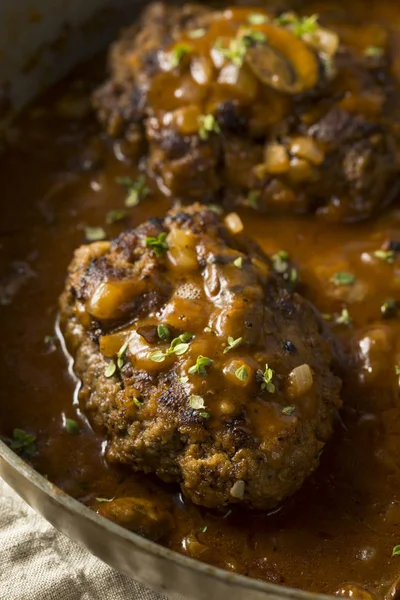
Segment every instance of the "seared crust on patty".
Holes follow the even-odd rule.
[[[61,298],[61,326],[74,361],[74,369],[82,384],[79,394],[81,406],[95,428],[107,434],[107,461],[129,465],[133,470],[156,473],[164,481],[179,483],[185,495],[198,504],[216,508],[237,502],[258,509],[271,509],[297,490],[318,465],[320,452],[331,434],[333,421],[340,404],[340,381],[332,372],[333,352],[322,322],[313,307],[297,293],[290,291],[260,249],[240,234],[233,234],[213,211],[199,205],[169,212],[165,219],[153,219],[109,242],[100,242],[78,248],[71,264],[64,294]]]

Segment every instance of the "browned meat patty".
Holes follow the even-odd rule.
[[[130,153],[147,156],[147,169],[157,180],[161,189],[174,197],[205,201],[223,198],[227,206],[238,203],[266,210],[300,212],[315,211],[332,220],[354,220],[370,216],[394,199],[398,190],[399,168],[399,90],[390,73],[389,43],[386,32],[377,28],[360,33],[360,27],[345,30],[340,41],[337,34],[320,26],[314,17],[300,18],[292,12],[274,16],[261,9],[237,9],[217,11],[203,5],[187,4],[183,8],[154,2],[144,13],[139,23],[125,30],[110,51],[110,79],[94,94],[94,103],[100,120],[112,136],[124,138]]]
[[[94,427],[108,433],[107,460],[129,465],[135,470],[156,473],[162,480],[179,483],[185,495],[198,504],[213,508],[239,502],[260,509],[273,507],[295,492],[318,465],[320,452],[331,434],[333,421],[339,405],[340,380],[331,372],[332,350],[317,312],[303,297],[287,289],[284,279],[273,270],[271,260],[239,233],[233,234],[213,211],[197,206],[171,211],[164,220],[155,218],[111,241],[91,244],[77,249],[61,301],[61,322],[68,346],[75,358],[74,370],[82,382],[79,398]],[[226,222],[236,231],[241,228],[237,215],[229,215]],[[273,260],[280,272],[287,257],[281,256]]]

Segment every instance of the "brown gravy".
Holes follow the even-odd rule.
[[[263,217],[247,209],[241,212],[247,233],[254,236],[268,253],[287,249],[299,270],[302,290],[323,313],[332,315],[334,332],[352,344],[361,339],[360,352],[364,352],[364,370],[356,372],[349,368],[344,387],[344,405],[335,435],[324,452],[320,468],[299,493],[273,514],[246,513],[242,509],[217,513],[189,505],[175,491],[152,478],[111,468],[102,458],[102,440],[97,438],[74,402],[75,382],[68,371],[60,340],[44,340],[54,335],[58,297],[63,287],[67,266],[75,248],[85,242],[84,226],[102,226],[110,236],[149,217],[163,214],[170,204],[155,191],[136,208],[128,209],[128,218],[119,224],[105,225],[108,210],[124,207],[125,190],[115,181],[117,176],[135,176],[119,145],[113,144],[103,135],[87,107],[89,93],[103,75],[104,60],[81,67],[27,110],[15,126],[7,150],[0,160],[0,176],[3,211],[1,222],[1,323],[2,333],[1,368],[0,435],[9,440],[15,426],[36,434],[38,451],[31,461],[35,468],[71,495],[90,506],[96,497],[126,496],[145,489],[174,499],[175,529],[167,544],[173,549],[227,569],[264,580],[315,591],[333,593],[349,582],[356,582],[383,596],[400,573],[400,558],[392,555],[392,548],[400,542],[400,421],[399,384],[395,366],[400,364],[399,317],[382,318],[381,306],[390,298],[400,302],[400,265],[398,257],[392,263],[372,256],[385,240],[400,241],[400,209],[395,206],[375,221],[351,226],[325,224],[314,217],[300,219]],[[373,5],[377,21],[400,20],[400,11],[389,1]],[[357,278],[354,287],[335,287],[329,280],[337,271],[350,272]],[[64,418],[73,418],[83,427],[76,437],[66,433]],[[346,307],[353,322],[349,325],[334,323],[340,316]],[[322,10],[315,2],[310,10]]]

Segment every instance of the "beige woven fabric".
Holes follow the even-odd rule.
[[[124,599],[145,600],[167,600],[165,597],[150,591],[141,585],[118,573],[82,549],[56,530],[46,521],[38,515],[23,501],[0,479],[0,600],[120,600]]]

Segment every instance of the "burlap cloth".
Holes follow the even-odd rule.
[[[146,600],[167,600],[165,597],[150,591],[138,583],[120,574],[81,548],[51,526],[48,522],[38,515],[23,501],[0,479],[0,600],[119,600],[123,599]]]

